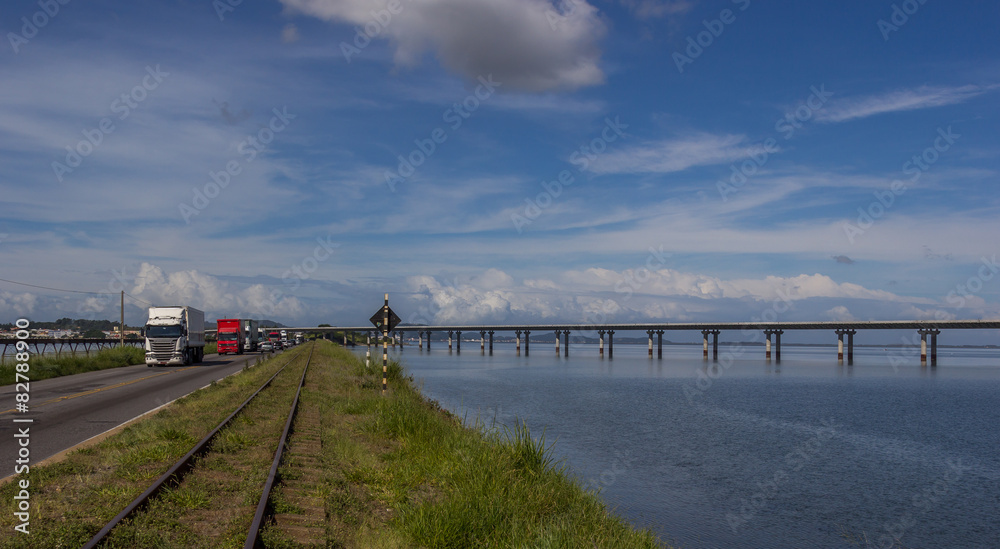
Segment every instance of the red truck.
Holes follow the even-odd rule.
[[[223,355],[228,353],[243,354],[243,349],[241,343],[241,323],[239,319],[219,319],[217,322],[217,350],[218,354]]]

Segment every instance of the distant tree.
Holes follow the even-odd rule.
[[[83,333],[83,338],[104,338],[106,337],[103,331],[99,329],[90,329]]]

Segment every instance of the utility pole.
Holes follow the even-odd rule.
[[[125,336],[124,313],[124,292],[122,289],[121,294],[121,305],[120,328],[120,346],[124,349],[125,341]]]

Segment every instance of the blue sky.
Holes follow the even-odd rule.
[[[404,322],[742,321],[774,314],[781,320],[997,318],[1000,314],[997,265],[1000,78],[999,5],[986,2],[795,2],[664,0],[290,0],[255,2],[53,2],[8,1],[2,13],[0,112],[1,278],[62,289],[115,293],[121,288],[146,303],[198,305],[212,317],[257,316],[294,324],[362,324],[387,291]],[[52,291],[2,282],[0,286],[0,319],[118,318],[117,298]],[[127,322],[143,322],[143,303],[129,299]]]

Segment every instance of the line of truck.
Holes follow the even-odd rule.
[[[189,306],[154,306],[149,308],[145,331],[145,361],[147,366],[168,365],[187,365],[201,362],[204,356],[205,338],[204,312]],[[261,342],[268,341],[275,347],[292,345],[286,330],[272,330],[265,332],[255,319],[218,319],[217,324],[217,346],[219,355],[259,351]],[[295,343],[302,342],[302,334],[296,334]]]

